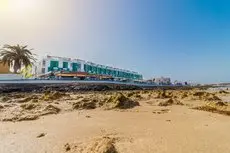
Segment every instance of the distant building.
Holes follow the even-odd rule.
[[[74,72],[83,72],[94,75],[106,75],[110,76],[114,78],[128,79],[133,80],[141,80],[143,79],[142,75],[136,72],[122,69],[120,69],[104,65],[97,64],[90,62],[78,59],[67,58],[54,56],[47,56],[41,60],[36,68],[36,73],[39,74],[45,74],[51,72],[63,71]]]
[[[167,77],[162,77],[158,78],[153,78],[153,82],[159,85],[170,85],[171,83],[171,79]]]
[[[181,81],[175,80],[173,84],[176,85],[180,85],[189,86],[193,84],[186,81],[185,82]]]

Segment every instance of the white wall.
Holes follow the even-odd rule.
[[[20,74],[0,74],[0,80],[14,80],[23,79],[23,76]]]

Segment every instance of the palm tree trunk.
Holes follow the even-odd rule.
[[[19,61],[17,59],[14,63],[14,68],[13,66],[14,70],[14,73],[18,73],[18,69],[19,71],[21,69],[21,65]]]
[[[15,65],[14,68],[13,67],[14,70],[15,75],[16,74],[18,69],[17,68]]]

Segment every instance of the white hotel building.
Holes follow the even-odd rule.
[[[122,69],[115,68],[103,65],[97,64],[90,62],[78,59],[67,58],[54,56],[50,56],[48,55],[40,61],[37,67],[37,74],[44,74],[55,71],[59,71],[78,72],[86,72],[90,74],[101,75],[109,75],[113,77],[114,78],[119,78],[135,80],[142,80],[143,78],[144,77],[140,74],[136,72]]]

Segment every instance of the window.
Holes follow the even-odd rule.
[[[68,68],[68,62],[63,62],[63,68]]]
[[[92,66],[88,65],[84,65],[84,68],[85,72],[91,73],[92,69]]]
[[[103,67],[101,70],[101,74],[106,74],[106,71]]]
[[[101,68],[97,68],[97,73],[100,74],[102,73],[102,69]]]
[[[78,63],[72,63],[72,71],[77,72],[79,70],[80,70],[81,65]]]
[[[42,68],[42,73],[45,73],[45,68]]]
[[[48,67],[48,72],[56,70],[59,68],[59,62],[57,61],[50,61],[50,67]]]
[[[51,61],[50,63],[50,67],[54,68],[52,67],[58,67],[59,66],[59,62],[57,61]]]
[[[44,66],[46,65],[46,61],[44,59],[42,62],[43,67]]]
[[[97,67],[93,66],[92,67],[92,73],[95,73],[93,74],[97,73]]]

